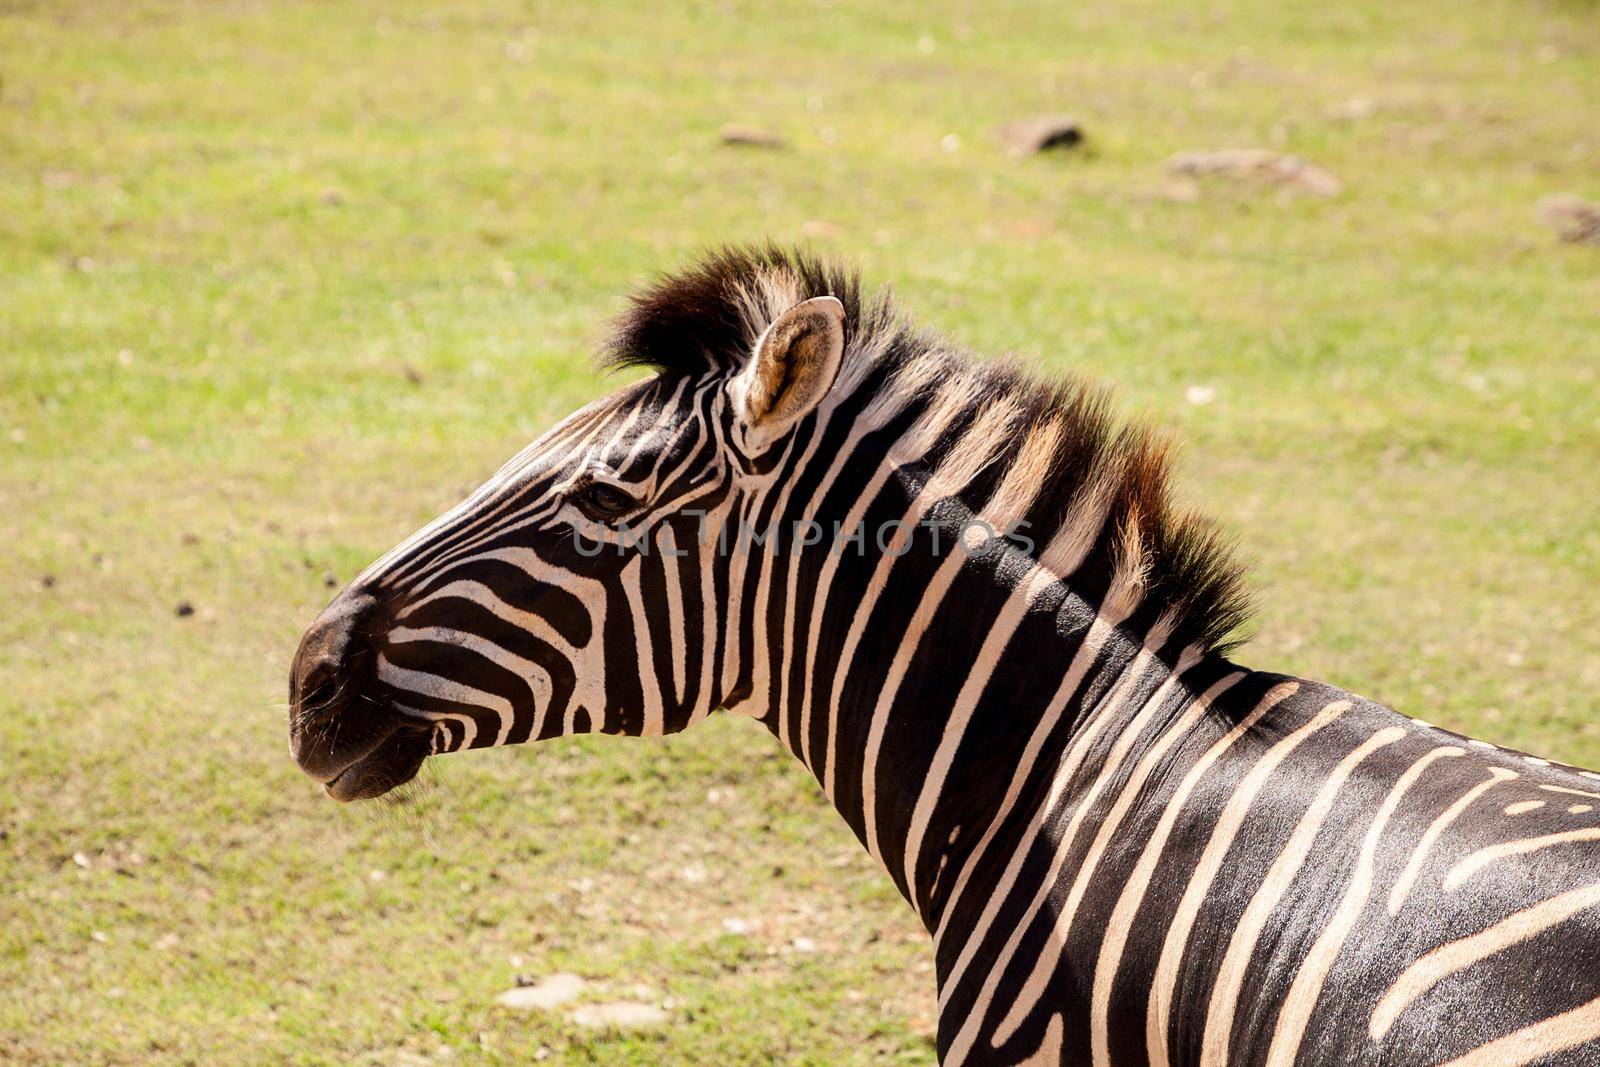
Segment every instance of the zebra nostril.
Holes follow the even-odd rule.
[[[302,683],[298,704],[301,715],[316,716],[332,710],[339,691],[337,666],[329,662],[322,662],[313,666]]]
[[[296,705],[302,719],[328,719],[342,712],[355,698],[369,681],[372,671],[372,656],[370,646],[361,638],[353,636],[340,643],[336,655],[319,658],[308,667],[300,683]]]
[[[379,659],[375,637],[378,601],[370,595],[346,592],[335,599],[308,628],[294,657],[289,680],[289,747],[292,756],[308,774],[327,785],[374,752],[374,747],[395,732],[395,724],[382,704],[371,696]],[[346,783],[345,795],[357,795],[359,782]]]
[[[373,665],[372,647],[365,629],[376,603],[371,596],[353,596],[347,593],[336,599],[307,632],[297,653],[295,666],[291,674],[291,703],[296,721],[326,720],[340,713],[369,679]]]

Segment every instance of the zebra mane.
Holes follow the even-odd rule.
[[[1073,375],[1045,379],[1007,359],[980,361],[899,315],[886,290],[863,297],[859,276],[852,268],[802,252],[768,244],[720,249],[635,293],[601,353],[606,367],[646,367],[665,375],[733,374],[743,366],[766,327],[790,305],[815,296],[833,295],[844,305],[846,348],[837,392],[861,389],[880,393],[866,409],[904,410],[914,405],[938,405],[956,397],[965,415],[950,423],[964,434],[976,427],[993,440],[962,443],[989,456],[957,489],[963,498],[1004,497],[1017,484],[1038,485],[1024,509],[1030,531],[1064,536],[1039,540],[1039,561],[1047,566],[1064,556],[1075,586],[1156,607],[1177,639],[1220,654],[1248,615],[1248,595],[1233,544],[1209,519],[1172,503],[1169,488],[1171,440],[1145,425],[1118,423],[1104,389]],[[1082,552],[1060,549],[1073,529],[1081,529]]]

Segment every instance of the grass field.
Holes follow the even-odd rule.
[[[1242,662],[1318,675],[1447,726],[1595,766],[1600,753],[1600,248],[1559,245],[1532,210],[1547,192],[1600,195],[1600,12],[1592,3],[1223,0],[1196,14],[1168,4],[589,4],[51,3],[0,2],[0,1030],[5,1063],[376,1063],[553,1061],[607,1063],[932,1062],[932,958],[908,912],[798,769],[751,723],[718,721],[666,743],[592,739],[439,759],[408,802],[337,807],[285,755],[286,666],[300,632],[340,581],[457,497],[554,418],[607,387],[586,360],[626,287],[708,243],[770,236],[852,256],[920,317],[972,345],[1116,379],[1125,405],[1179,428],[1189,443],[1184,490],[1226,521],[1255,558],[1260,621]],[[1339,175],[1341,195],[1289,197],[1216,179],[1174,198],[1160,163],[1178,150],[1257,146],[1294,151]],[[670,1006],[667,1026],[623,1035],[494,1004],[516,975],[560,972]],[[1056,110],[1083,120],[1086,151],[1016,160],[989,136],[996,123]],[[724,122],[765,124],[786,139],[777,151],[720,145]]]

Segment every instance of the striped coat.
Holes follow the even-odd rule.
[[[1078,381],[1043,382],[1004,362],[978,363],[864,295],[849,273],[779,249],[722,252],[636,296],[610,347],[612,361],[654,373],[565,419],[457,507],[376,561],[330,604],[303,638],[291,676],[291,749],[303,768],[341,801],[377,795],[407,781],[432,754],[588,732],[667,734],[720,711],[757,718],[801,761],[929,929],[938,966],[940,1055],[947,1064],[1600,1064],[1600,777],[1458,737],[1326,685],[1237,667],[1228,644],[1244,613],[1239,569],[1213,528],[1167,503],[1164,444],[1147,430],[1116,426],[1099,391]]]

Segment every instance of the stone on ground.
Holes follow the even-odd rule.
[[[546,977],[528,985],[507,990],[497,997],[496,1001],[503,1006],[521,1010],[548,1010],[575,999],[588,987],[589,983],[581,977],[573,974],[557,973]]]
[[[1075,148],[1084,142],[1085,136],[1079,123],[1074,118],[1058,115],[1046,115],[1004,124],[996,129],[996,135],[1007,147],[1013,155],[1020,156],[1054,150]]]
[[[768,128],[749,124],[729,123],[720,128],[719,138],[723,144],[738,146],[774,149],[783,147],[784,143],[782,136],[775,131]]]
[[[1342,183],[1329,171],[1296,156],[1263,149],[1229,149],[1213,151],[1187,151],[1170,157],[1164,166],[1169,173],[1194,178],[1217,176],[1255,181],[1320,196],[1336,196],[1342,189]]]
[[[1563,242],[1600,244],[1600,203],[1586,201],[1573,194],[1562,193],[1542,197],[1537,206],[1540,216],[1557,231],[1559,237]]]
[[[569,1013],[568,1019],[576,1025],[589,1028],[604,1028],[609,1027],[623,1029],[639,1028],[659,1025],[669,1021],[668,1013],[658,1006],[646,1003],[627,1001],[616,1001],[583,1006]]]

